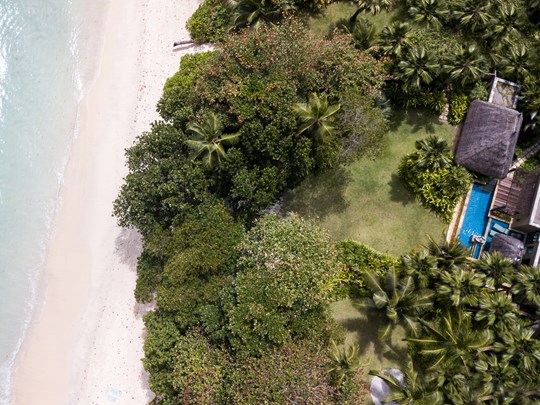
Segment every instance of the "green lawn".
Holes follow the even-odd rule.
[[[298,187],[284,195],[284,211],[295,212],[304,217],[313,219],[321,226],[328,229],[335,240],[353,239],[366,244],[382,252],[398,255],[405,253],[419,244],[427,242],[428,234],[440,240],[447,225],[430,212],[422,207],[401,183],[396,173],[401,159],[404,155],[413,151],[415,140],[434,134],[450,141],[453,135],[453,128],[446,124],[440,123],[436,117],[419,112],[404,112],[400,111],[395,113],[390,131],[387,135],[385,148],[379,157],[373,159],[363,158],[348,165],[334,169],[317,176],[310,177]]]
[[[405,337],[405,330],[400,327],[396,328],[390,339],[386,342],[381,342],[378,337],[378,331],[381,321],[379,317],[373,314],[366,314],[365,310],[360,308],[359,303],[350,299],[346,299],[331,304],[331,311],[334,318],[346,331],[345,346],[353,344],[358,344],[359,350],[359,356],[366,372],[372,369],[379,370],[383,368],[395,367],[399,368],[403,361],[406,357],[407,345],[403,340]]]
[[[343,1],[345,2],[336,2],[323,9],[320,14],[314,16],[308,19],[308,23],[310,30],[317,36],[326,36],[339,20],[348,19],[354,14],[358,7],[352,2]],[[393,20],[395,13],[382,12],[374,16],[368,13],[362,13],[358,15],[358,19],[365,18],[374,24],[377,32],[381,30]]]

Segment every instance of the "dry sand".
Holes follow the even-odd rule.
[[[93,84],[88,89],[80,111],[81,125],[65,174],[65,179],[44,275],[44,305],[35,316],[17,360],[14,374],[13,403],[21,405],[104,404],[146,404],[152,397],[142,365],[144,331],[142,317],[145,309],[138,306],[133,298],[136,259],[140,251],[140,239],[135,232],[120,229],[111,215],[112,203],[127,172],[124,163],[124,149],[158,117],[155,108],[165,80],[177,70],[180,56],[202,48],[189,46],[173,51],[172,42],[188,38],[184,23],[202,0],[113,0],[106,6],[103,45],[95,54],[99,61]]]

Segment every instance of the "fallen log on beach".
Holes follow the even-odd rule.
[[[173,43],[173,47],[175,47],[181,45],[189,44],[193,44],[195,42],[192,40],[185,40],[181,41],[177,41]]]

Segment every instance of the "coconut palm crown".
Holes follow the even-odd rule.
[[[198,123],[192,122],[187,125],[187,132],[191,133],[194,138],[187,141],[188,145],[196,151],[191,158],[194,160],[199,159],[203,159],[209,168],[213,169],[219,166],[222,159],[226,156],[225,146],[230,146],[237,142],[239,138],[239,134],[222,134],[223,127],[217,115],[212,111],[204,122]]]
[[[327,95],[323,94],[319,97],[316,93],[312,93],[307,103],[297,103],[293,108],[301,123],[298,133],[299,135],[310,131],[313,135],[315,142],[319,143],[324,141],[324,140],[333,133],[334,127],[331,125],[334,120],[334,115],[339,111],[341,107],[339,104],[329,105]]]

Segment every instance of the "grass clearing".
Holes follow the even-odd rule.
[[[353,239],[368,245],[379,251],[395,255],[402,255],[422,243],[426,243],[428,234],[440,240],[447,225],[434,214],[421,206],[414,197],[402,184],[398,177],[397,172],[401,159],[404,155],[413,151],[415,140],[434,134],[451,142],[454,130],[450,125],[438,121],[437,117],[415,111],[396,111],[391,122],[391,128],[386,137],[386,144],[380,156],[374,159],[362,158],[347,165],[333,169],[317,176],[311,176],[295,189],[285,194],[283,201],[284,212],[296,212],[305,218],[309,218],[330,231],[335,240]]]
[[[358,353],[365,370],[389,368],[399,368],[406,356],[407,352],[407,343],[402,340],[406,337],[405,330],[401,327],[396,327],[388,342],[381,342],[378,336],[378,330],[381,324],[381,318],[373,314],[368,314],[365,310],[361,308],[358,301],[350,299],[344,299],[331,304],[331,311],[334,318],[346,331],[345,342],[345,346],[354,344],[358,344],[359,349]]]

